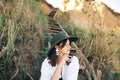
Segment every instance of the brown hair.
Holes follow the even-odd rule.
[[[49,51],[48,56],[49,62],[52,66],[56,66],[56,62],[58,57],[58,55],[56,55],[56,48],[54,47]],[[65,45],[67,41],[67,39],[66,39],[62,41],[57,44],[57,46],[61,45],[59,44],[62,43],[61,47],[62,49]],[[70,41],[70,43],[71,43],[71,42]]]

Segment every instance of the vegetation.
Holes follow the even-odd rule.
[[[2,0],[0,6],[0,46],[0,80],[25,80],[27,79],[32,80],[36,79],[35,80],[39,79],[40,73],[40,59],[42,59],[41,55],[40,57],[40,52],[42,48],[42,45],[44,41],[43,39],[44,33],[42,32],[46,31],[47,32],[48,27],[47,23],[48,23],[47,17],[39,6],[39,2],[38,2],[34,0],[6,0],[4,1]]]
[[[102,72],[102,80],[105,80],[107,77],[107,80],[118,80],[120,79],[119,75],[120,77],[120,66],[119,62],[120,52],[119,53],[120,49],[120,45],[119,42],[120,38],[115,31],[112,30],[105,32],[100,29],[97,29],[93,28],[90,30],[82,28],[79,28],[73,25],[74,26],[67,26],[63,28],[68,32],[69,35],[77,35],[79,37],[79,41],[77,42],[77,46],[78,45],[80,49],[87,58],[92,65],[94,66],[95,70],[101,70]]]
[[[49,44],[45,43],[50,40],[51,37],[49,36],[48,31],[48,21],[47,17],[39,6],[39,0],[1,0],[0,3],[0,54],[0,80],[38,80],[40,75],[40,66],[43,58],[46,57],[47,52],[48,48],[49,47],[45,48],[43,47]],[[71,35],[76,35],[79,37],[79,41],[77,43],[78,46],[83,53],[87,58],[92,65],[94,66],[95,70],[101,70],[102,72],[102,80],[120,80],[120,46],[119,39],[120,41],[120,36],[118,33],[120,30],[120,28],[109,29],[106,31],[96,28],[85,29],[71,24],[69,24],[69,15],[65,12],[61,15],[60,16],[60,20],[57,21],[63,25],[65,30]]]
[[[75,25],[74,24],[69,22],[69,13],[68,15],[65,11],[63,14],[62,12],[59,19],[58,17],[58,20],[62,25],[65,30],[66,30],[69,35],[75,35],[79,37],[79,41],[77,43],[78,46],[82,52],[87,58],[89,61],[94,67],[96,71],[99,70],[103,71],[102,72],[102,80],[120,80],[120,46],[119,42],[120,38],[119,31],[120,31],[120,27],[110,28],[105,31],[102,29],[98,27],[94,28],[96,27],[91,27],[88,29],[84,28],[79,26],[79,27]],[[66,14],[67,18],[65,16]]]

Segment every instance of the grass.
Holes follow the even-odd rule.
[[[93,28],[91,29],[87,29],[79,27],[77,27],[74,25],[72,26],[64,26],[64,28],[68,33],[70,35],[75,35],[79,37],[79,41],[77,43],[78,46],[83,53],[87,58],[93,65],[95,69],[95,70],[99,69],[101,70],[103,74],[102,73],[102,78],[103,80],[107,77],[109,76],[105,76],[103,75],[108,75],[109,72],[113,71],[119,75],[118,73],[120,73],[120,69],[118,69],[119,63],[119,56],[120,56],[119,52],[120,46],[119,42],[120,38],[118,33],[116,32],[119,32],[118,29],[117,29],[113,31],[113,29],[108,29],[108,31],[106,31],[106,32],[100,29]],[[113,80],[117,80],[120,78],[118,77],[115,79]]]
[[[6,80],[10,79],[15,73],[17,65],[18,66],[20,71],[14,79],[17,80],[29,79],[33,79],[38,80],[39,79],[40,71],[39,73],[40,67],[41,59],[41,50],[45,45],[42,44],[45,43],[50,40],[48,39],[50,38],[48,34],[48,22],[47,15],[44,14],[42,10],[39,6],[39,2],[38,2],[31,0],[10,0],[5,3],[3,9],[1,14],[0,12],[0,46],[1,50],[3,46],[8,46],[7,52],[1,57],[0,58],[0,80]],[[106,32],[100,29],[94,28],[89,29],[85,29],[80,27],[79,28],[74,25],[69,24],[69,16],[66,12],[61,15],[60,16],[60,23],[63,24],[64,28],[68,33],[70,35],[75,35],[79,37],[79,41],[77,43],[78,46],[87,58],[93,65],[96,70],[99,69],[103,72],[102,77],[103,80],[107,79],[106,78],[106,77],[110,80],[111,80],[115,77],[117,77],[113,80],[117,80],[119,79],[120,67],[119,61],[120,53],[120,46],[119,42],[120,38],[119,31],[120,33],[120,29],[119,27],[113,28],[108,29]],[[17,59],[15,63],[13,60],[14,54],[14,49],[18,49],[18,53],[19,57],[17,56],[16,55]],[[46,56],[47,52],[44,52],[43,56]],[[69,26],[65,26],[65,23],[71,25]],[[49,50],[46,47],[44,51]]]
[[[13,77],[13,76],[17,71],[17,67],[19,72],[18,73],[14,78],[14,80],[34,79],[37,80],[39,79],[40,71],[39,73],[40,65],[40,50],[42,49],[43,41],[44,43],[43,38],[44,34],[43,33],[48,31],[48,22],[47,17],[39,6],[39,1],[27,0],[14,0],[9,1],[5,1],[3,9],[1,14],[0,12],[0,40],[1,50],[3,46],[7,46],[7,50],[1,58],[0,56],[0,80],[7,80]],[[15,50],[18,50],[18,52],[16,55]],[[15,57],[17,58],[14,58]],[[37,62],[34,62],[35,61]]]

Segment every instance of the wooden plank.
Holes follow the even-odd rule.
[[[75,55],[79,58],[80,62],[81,65],[80,66],[82,66],[82,68],[79,69],[85,69],[88,70],[86,72],[88,74],[89,80],[91,80],[90,76],[89,75],[90,75],[90,73],[91,73],[94,79],[94,80],[98,80],[98,78],[97,77],[94,69],[93,66],[89,62],[86,57],[84,55],[81,51],[73,41],[72,46],[73,48],[71,49],[71,51],[76,51]],[[55,21],[54,19],[56,18],[54,16],[56,16],[57,11],[54,11],[50,13],[50,16],[49,17],[52,17],[52,18],[50,18],[50,20],[49,20],[49,31],[51,35],[53,35],[61,31],[63,31],[67,36],[70,36],[67,33],[58,22]],[[52,19],[53,18],[53,19]]]

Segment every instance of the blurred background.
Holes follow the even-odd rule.
[[[118,0],[62,0],[0,0],[0,80],[39,80],[40,76],[40,72],[41,64],[45,57],[47,57],[47,51],[49,48],[49,42],[51,38],[50,29],[49,31],[50,27],[49,24],[56,22],[60,24],[65,31],[70,35],[75,35],[79,37],[79,41],[76,44],[86,58],[92,66],[93,66],[97,76],[101,80],[120,80],[120,7],[118,4],[120,1],[116,2]],[[79,73],[79,77],[78,80],[89,80],[84,73]],[[52,22],[50,22],[49,14],[54,10],[56,10],[56,11],[52,18],[53,18]]]

